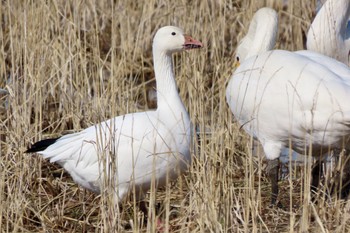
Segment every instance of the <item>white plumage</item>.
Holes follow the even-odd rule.
[[[240,41],[238,46],[236,50],[236,58],[237,62],[242,62],[250,57],[260,53],[266,51],[273,49],[275,45],[276,41],[278,25],[278,16],[275,10],[265,7],[258,10],[254,15],[250,24],[248,32],[244,38]]]
[[[327,0],[321,8],[312,23],[308,32],[307,39],[307,49],[317,52],[336,59],[350,66],[350,29],[348,23],[350,16],[350,0]]]
[[[350,70],[344,65],[330,58],[314,53],[313,56],[328,62],[327,66],[307,57],[311,52],[304,51],[299,53],[278,50],[266,52],[245,61],[234,73],[228,85],[226,96],[231,110],[240,124],[249,134],[260,141],[268,159],[272,160],[279,157],[282,149],[292,144],[292,149],[304,154],[311,146],[315,155],[320,151],[327,152],[330,147],[344,148],[344,142],[350,135],[350,106],[347,101],[350,97]]]
[[[350,69],[345,65],[329,57],[310,51],[303,51],[293,52],[278,50],[272,50],[275,41],[268,46],[263,46],[261,50],[257,50],[253,53],[246,51],[250,55],[248,59],[240,60],[241,64],[235,71],[228,84],[226,94],[228,105],[238,122],[248,134],[258,140],[261,144],[268,160],[275,161],[280,157],[282,153],[287,153],[289,146],[294,150],[303,154],[308,154],[311,147],[313,156],[320,156],[325,153],[329,152],[330,148],[349,148],[348,140],[350,139],[350,106],[348,102],[350,98]],[[270,33],[277,33],[271,29],[245,36],[251,38],[256,38],[250,43],[267,44],[266,38],[276,38]],[[275,171],[269,174],[272,181],[272,203],[275,203],[278,190],[277,182],[279,174]],[[259,25],[265,22],[264,17],[269,18],[272,14],[264,11],[267,15],[260,14]],[[259,47],[259,45],[245,44],[247,48]],[[277,167],[278,163],[270,163],[272,167]],[[244,43],[240,43],[236,51],[242,51],[239,47]]]
[[[184,35],[181,29],[171,26],[167,26],[158,30],[153,40],[153,52],[155,73],[157,86],[158,109],[153,111],[134,113],[116,117],[88,128],[80,132],[63,136],[45,149],[38,152],[46,158],[61,165],[71,175],[75,182],[92,191],[98,193],[102,191],[105,178],[110,179],[115,186],[115,196],[120,202],[129,191],[135,188],[137,198],[142,197],[142,193],[148,190],[153,181],[157,186],[164,185],[167,179],[172,180],[185,171],[191,161],[190,151],[191,137],[191,125],[189,116],[179,96],[174,78],[172,59],[172,53],[183,50],[202,47],[201,43],[188,36]],[[32,149],[27,150],[30,152],[37,151],[34,144]],[[115,173],[112,173],[112,167],[115,167]]]

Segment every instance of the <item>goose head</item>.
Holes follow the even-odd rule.
[[[242,62],[251,57],[259,54],[273,49],[275,45],[277,36],[278,24],[278,15],[276,11],[267,7],[265,7],[258,10],[254,15],[249,27],[247,35],[241,40],[236,50],[235,55],[235,62],[234,66],[237,67]]]
[[[153,44],[153,49],[167,53],[172,53],[184,50],[199,48],[203,47],[203,44],[201,42],[194,39],[191,36],[184,34],[183,30],[177,27],[171,26],[166,26],[159,29],[154,37]]]

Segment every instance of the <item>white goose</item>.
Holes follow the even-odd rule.
[[[350,0],[327,0],[317,14],[311,25],[307,35],[307,49],[313,51],[320,53],[338,60],[350,66],[350,28],[347,28],[348,21],[350,18]]]
[[[278,159],[285,148],[291,148],[301,154],[307,154],[312,147],[313,156],[317,157],[326,152],[331,148],[339,148],[350,147],[346,143],[350,136],[350,106],[348,102],[350,95],[350,69],[346,65],[326,56],[310,51],[293,52],[278,50],[267,51],[266,46],[263,50],[257,51],[241,63],[232,76],[228,84],[226,95],[228,105],[238,122],[246,132],[261,143],[270,166],[269,177],[272,183],[272,190],[271,203],[275,204],[278,192]],[[275,38],[269,34],[274,30],[267,30],[248,36],[255,39],[253,43],[266,43],[265,38]],[[251,44],[247,48],[258,47]],[[319,180],[315,180],[312,185],[317,184]],[[265,22],[262,17],[258,22]],[[238,46],[237,51],[241,51]]]
[[[99,193],[104,189],[103,181],[107,174],[115,185],[115,197],[118,202],[122,201],[129,192],[135,189],[137,197],[141,198],[143,193],[149,189],[152,182],[159,186],[164,185],[166,181],[174,179],[186,169],[191,161],[190,151],[191,137],[191,125],[189,116],[179,96],[173,72],[172,53],[180,51],[202,47],[202,43],[184,34],[180,28],[169,26],[158,29],[153,41],[153,57],[157,86],[158,108],[154,111],[141,112],[123,115],[114,118],[90,127],[80,132],[63,136],[57,139],[47,139],[36,143],[26,152],[36,152],[45,158],[62,166],[72,177],[76,183],[94,192]],[[116,171],[112,175],[109,167],[116,166]]]

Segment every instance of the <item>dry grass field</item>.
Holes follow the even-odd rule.
[[[1,97],[0,140],[0,232],[157,232],[157,218],[162,219],[164,232],[350,232],[350,201],[326,198],[320,189],[317,205],[309,201],[310,192],[307,186],[310,176],[308,166],[297,167],[287,163],[288,172],[280,183],[280,198],[284,208],[269,207],[270,186],[264,172],[265,162],[263,156],[253,156],[251,151],[252,141],[235,123],[225,101],[225,88],[233,70],[233,57],[237,42],[246,34],[252,14],[261,6],[270,6],[277,10],[280,18],[278,42],[276,48],[294,51],[304,48],[305,34],[315,13],[315,0],[289,0],[284,6],[282,0],[203,0],[95,1],[89,0],[73,1],[57,0],[51,1],[41,0],[35,1],[9,0],[0,2],[0,87],[6,89],[10,94]],[[128,200],[121,211],[112,204],[107,195],[96,195],[77,186],[68,174],[56,164],[51,164],[37,155],[24,153],[28,146],[39,139],[57,136],[81,129],[117,115],[154,108],[155,104],[152,91],[155,85],[151,49],[152,39],[157,29],[166,25],[180,26],[189,34],[204,43],[204,49],[174,55],[176,79],[181,96],[193,122],[199,128],[200,140],[193,139],[198,149],[193,150],[193,164],[187,174],[157,192],[150,190],[148,197],[150,209],[147,224],[133,202]]]

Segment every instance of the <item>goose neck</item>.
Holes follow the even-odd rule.
[[[271,9],[264,8],[256,12],[250,24],[248,32],[237,49],[237,53],[241,56],[241,62],[251,57],[270,50],[274,48],[276,40],[277,35],[278,23],[278,17],[276,12]]]
[[[345,37],[347,22],[350,16],[350,1],[348,0],[328,0],[320,10],[315,19],[315,21],[319,20],[320,21],[324,21],[323,25],[324,24],[329,26],[326,28],[334,28],[336,34]]]
[[[171,53],[161,52],[162,51],[153,50],[154,64],[155,73],[156,81],[157,97],[157,101],[158,109],[166,107],[167,108],[174,108],[178,102],[182,105],[181,100],[179,96],[173,70],[172,56]]]

